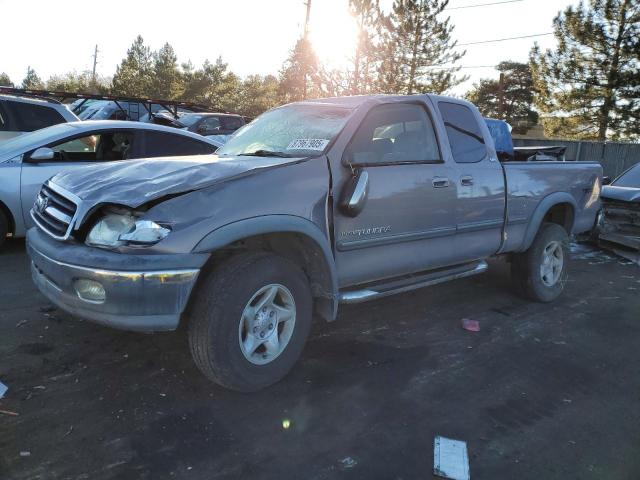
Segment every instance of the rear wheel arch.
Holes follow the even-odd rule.
[[[577,206],[573,197],[569,194],[565,192],[556,192],[546,197],[539,203],[530,220],[524,238],[523,243],[518,251],[526,251],[532,244],[541,227],[546,223],[554,223],[563,227],[569,236],[572,234],[575,218],[575,214]]]
[[[7,227],[7,233],[15,234],[15,224],[15,220],[9,208],[0,200],[0,215],[6,219]],[[5,238],[0,238],[0,244],[4,239]]]
[[[252,218],[226,225],[211,232],[196,245],[193,252],[209,252],[213,254],[207,268],[213,268],[222,261],[236,254],[251,251],[262,251],[274,253],[293,262],[301,267],[308,279],[314,301],[314,311],[328,322],[336,319],[338,304],[338,281],[332,252],[327,239],[317,226],[304,218],[286,215],[271,215]]]

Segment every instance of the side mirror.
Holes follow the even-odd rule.
[[[348,180],[342,192],[339,204],[340,209],[346,216],[355,217],[360,214],[364,207],[368,198],[369,183],[368,172],[363,170],[362,169]]]
[[[603,176],[602,179],[602,185],[610,185],[612,181],[612,179],[608,176]]]
[[[37,149],[30,155],[29,160],[34,161],[44,161],[51,160],[55,157],[55,152],[50,148],[46,147],[42,147]]]

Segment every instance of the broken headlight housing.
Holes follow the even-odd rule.
[[[106,214],[96,222],[89,232],[86,238],[85,243],[90,246],[106,248],[115,248],[126,245],[132,245],[145,246],[152,245],[165,238],[170,233],[170,229],[153,221],[149,220],[140,219],[138,213],[124,209],[111,209],[104,212]]]

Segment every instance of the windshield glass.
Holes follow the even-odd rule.
[[[202,115],[197,115],[188,114],[184,115],[181,115],[178,120],[180,124],[186,127],[192,126],[195,123],[202,118]]]
[[[49,127],[20,135],[4,142],[0,143],[0,153],[9,152],[22,152],[32,148],[36,148],[47,142],[50,138],[57,137],[58,134],[62,134],[67,131],[72,131],[73,126],[69,124],[59,124]]]
[[[625,172],[612,182],[612,185],[621,187],[625,187],[640,188],[640,163]]]
[[[273,152],[291,156],[320,154],[325,150],[327,145],[341,130],[352,110],[341,106],[312,104],[296,104],[282,107],[266,112],[247,125],[238,130],[234,135],[217,153],[222,156],[227,155],[234,155],[251,154],[257,152]]]

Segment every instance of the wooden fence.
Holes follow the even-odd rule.
[[[565,158],[568,160],[591,161],[597,161],[602,164],[604,175],[613,178],[640,161],[640,144],[636,143],[608,142],[580,141],[539,139],[514,139],[514,146],[549,146],[554,145],[567,147]]]

